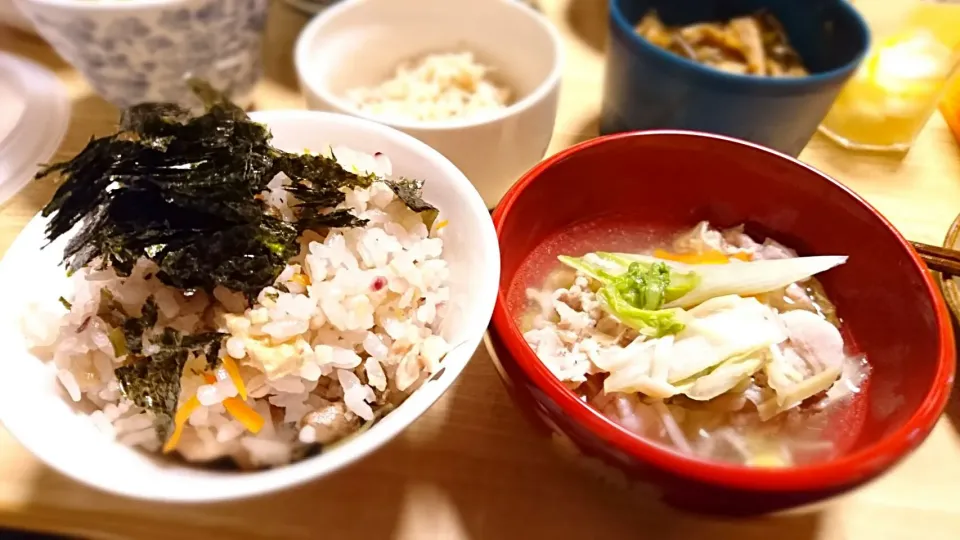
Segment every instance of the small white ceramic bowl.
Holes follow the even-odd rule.
[[[443,360],[443,369],[400,406],[363,433],[316,456],[280,468],[256,472],[223,472],[187,466],[161,457],[148,455],[109,440],[66,399],[55,378],[55,366],[41,362],[27,351],[20,330],[22,313],[37,294],[23,283],[44,283],[48,293],[56,294],[58,280],[66,279],[59,263],[63,241],[42,250],[45,219],[35,217],[0,262],[0,284],[4,301],[0,307],[0,343],[4,344],[0,368],[0,421],[21,444],[51,467],[76,480],[107,491],[131,497],[168,502],[204,502],[242,498],[279,490],[322,477],[363,457],[389,441],[421,416],[458,378],[478,346],[490,320],[498,288],[500,263],[497,239],[485,204],[465,176],[442,155],[408,135],[371,121],[342,115],[304,111],[277,111],[250,115],[271,129],[276,147],[290,151],[341,145],[366,153],[383,152],[392,160],[394,175],[425,180],[424,198],[440,209],[440,219],[450,220],[444,231],[444,256],[451,268],[451,309],[442,324],[441,333],[454,347]]]
[[[184,80],[187,75],[200,77],[228,95],[236,103],[245,107],[250,103],[254,86],[262,76],[261,44],[270,0],[15,0],[16,4],[32,22],[41,36],[53,46],[60,55],[84,76],[97,93],[118,107],[126,107],[144,102],[175,102],[187,107],[196,103]]]
[[[555,121],[563,62],[562,44],[558,32],[545,17],[524,3],[508,0],[345,0],[322,12],[305,27],[296,45],[295,62],[300,84],[309,108],[343,113],[366,117],[402,130],[440,151],[461,169],[479,190],[489,208],[494,206],[515,180],[543,158],[551,139]],[[399,122],[361,114],[344,97],[347,90],[361,86],[374,86],[392,77],[399,63],[432,53],[465,51],[473,51],[478,61],[493,68],[515,94],[511,106],[489,115],[447,122]]]

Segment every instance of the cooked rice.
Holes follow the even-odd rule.
[[[449,346],[440,335],[440,325],[449,295],[449,274],[439,230],[429,231],[420,215],[408,209],[385,183],[376,182],[369,187],[348,192],[343,206],[369,221],[365,227],[331,230],[325,237],[310,231],[300,238],[301,250],[271,286],[261,291],[254,305],[248,307],[243,296],[219,287],[210,296],[201,291],[188,293],[163,285],[156,277],[157,267],[143,258],[126,279],[109,269],[84,268],[73,275],[69,311],[55,298],[44,300],[24,322],[24,331],[34,353],[56,366],[56,376],[71,400],[95,406],[89,418],[98,429],[121,443],[153,452],[161,449],[152,414],[122,397],[114,370],[127,359],[115,355],[106,323],[97,316],[101,289],[106,288],[130,316],[137,316],[150,296],[159,310],[158,328],[171,327],[190,334],[215,330],[229,333],[219,354],[235,359],[249,396],[247,402],[266,422],[255,435],[225,409],[224,400],[238,395],[238,389],[222,365],[216,371],[216,382],[208,383],[203,376],[208,359],[202,356],[191,357],[181,375],[180,406],[195,395],[200,402],[185,425],[177,450],[188,461],[206,461],[229,456],[244,468],[282,465],[306,454],[312,444],[330,444],[353,433],[399,404],[438,368]],[[369,156],[338,147],[333,151],[341,166],[389,178],[392,166],[383,155]],[[279,177],[272,182],[264,200],[288,220],[295,200],[282,188],[287,179]]]
[[[471,52],[429,54],[413,62],[405,62],[398,67],[394,77],[376,86],[367,88],[362,87],[349,90],[346,97],[359,111],[376,116],[400,120],[439,121],[478,116],[504,108],[508,105],[511,91],[491,81],[487,76],[491,69],[477,62]]]

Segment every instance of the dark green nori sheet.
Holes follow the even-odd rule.
[[[155,425],[160,441],[166,440],[172,427],[179,400],[181,374],[191,352],[206,354],[209,362],[215,363],[224,334],[214,332],[185,336],[170,328],[165,328],[151,343],[159,347],[159,351],[149,356],[138,356],[114,370],[119,383],[122,394],[139,406],[154,413]]]
[[[159,280],[177,288],[212,290],[217,284],[253,296],[272,283],[289,259],[297,253],[297,237],[305,229],[361,226],[364,222],[345,209],[331,210],[345,200],[343,188],[368,186],[375,178],[344,170],[330,157],[282,152],[270,145],[271,133],[204,83],[192,81],[195,91],[205,101],[207,112],[195,117],[173,104],[142,104],[123,111],[118,134],[92,140],[76,158],[44,168],[37,178],[60,176],[64,181],[42,213],[51,218],[46,231],[50,242],[82,222],[79,232],[67,245],[63,257],[72,271],[99,260],[114,267],[120,275],[128,274],[139,257],[148,257],[160,267]],[[289,191],[300,201],[296,225],[270,214],[259,196],[278,173],[285,173],[292,181]],[[421,181],[391,183],[398,195],[415,211],[435,213],[435,209],[420,198]]]

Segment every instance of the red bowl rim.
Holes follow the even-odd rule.
[[[500,287],[493,315],[493,327],[517,363],[534,384],[570,416],[596,436],[636,459],[666,470],[676,475],[712,484],[747,490],[773,492],[840,489],[870,479],[893,465],[917,447],[932,430],[946,406],[955,375],[956,350],[949,313],[930,273],[911,245],[883,215],[850,189],[817,169],[779,152],[748,142],[720,135],[685,130],[652,130],[613,134],[588,140],[568,148],[539,163],[514,184],[496,207],[493,218],[498,237],[502,239],[502,226],[516,200],[546,170],[577,153],[615,140],[639,137],[687,137],[708,138],[751,147],[789,161],[812,172],[831,184],[854,203],[866,207],[900,244],[917,273],[923,276],[927,294],[934,307],[939,333],[939,351],[934,382],[916,411],[902,427],[859,451],[822,463],[777,469],[770,469],[731,465],[690,458],[646,440],[619,426],[580,400],[553,375],[526,343],[518,327],[507,312],[505,290]]]

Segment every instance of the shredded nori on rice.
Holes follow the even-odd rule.
[[[425,224],[428,228],[432,227],[433,223],[438,215],[438,210],[433,206],[423,200],[422,195],[423,181],[410,179],[401,178],[400,180],[387,182],[398,198],[402,200],[411,210],[421,213]]]
[[[183,291],[202,290],[210,293],[219,285],[253,299],[264,288],[271,285],[299,249],[298,238],[305,230],[362,226],[367,222],[339,206],[345,201],[345,188],[367,187],[378,178],[349,172],[328,156],[290,154],[273,147],[269,130],[204,82],[191,80],[191,86],[206,108],[199,117],[172,103],[148,103],[123,110],[117,134],[92,139],[75,158],[46,167],[37,174],[37,179],[58,178],[63,182],[41,214],[49,218],[45,237],[51,242],[78,227],[62,254],[69,275],[83,267],[111,268],[121,277],[129,277],[140,258],[149,259],[159,268],[155,276],[163,283]],[[165,440],[171,432],[179,398],[181,374],[191,354],[205,354],[210,368],[215,368],[224,334],[216,332],[185,335],[171,328],[159,328],[157,305],[149,298],[137,316],[129,316],[104,288],[98,316],[111,327],[109,338],[124,365],[114,369],[122,395],[155,415],[159,440]],[[281,172],[291,179],[286,191],[294,197],[295,222],[285,221],[269,209],[263,195],[270,182]],[[436,209],[420,199],[421,181],[387,182],[413,211],[435,215]]]
[[[150,343],[160,349],[149,356],[135,357],[125,365],[114,370],[123,395],[139,406],[153,413],[158,437],[162,442],[169,435],[179,400],[181,375],[190,353],[205,354],[208,361],[216,360],[224,334],[214,332],[185,336],[170,328],[166,328]]]
[[[206,113],[195,117],[174,104],[142,104],[123,111],[118,134],[92,140],[74,159],[49,166],[36,175],[40,179],[58,175],[64,182],[41,213],[50,219],[46,233],[51,242],[81,223],[79,231],[64,249],[64,261],[72,272],[94,263],[112,266],[120,276],[128,276],[137,260],[146,257],[159,266],[158,278],[165,284],[185,290],[200,289],[211,292],[218,284],[251,297],[273,282],[290,258],[297,254],[299,234],[308,229],[363,226],[365,222],[347,209],[332,209],[345,201],[344,188],[368,186],[375,178],[344,170],[331,157],[286,153],[271,146],[268,128],[249,119],[245,112],[204,83],[192,81],[193,88],[206,104]],[[297,223],[289,223],[270,213],[260,195],[279,172],[292,180],[287,189],[299,202]],[[390,185],[415,212],[436,212],[418,196],[422,183],[405,181]]]
[[[114,370],[123,395],[139,406],[152,412],[156,419],[156,428],[162,441],[166,438],[176,409],[180,391],[180,376],[190,353],[206,355],[209,367],[215,367],[222,341],[226,334],[213,332],[185,335],[169,327],[156,329],[159,316],[158,308],[152,296],[144,302],[139,317],[127,316],[122,307],[106,289],[101,289],[101,296],[97,316],[112,328],[110,336],[117,357],[126,357],[124,365]],[[145,343],[156,349],[149,355],[144,354]]]
[[[179,398],[181,373],[188,357],[186,352],[167,351],[148,357],[141,357],[125,366],[116,368],[115,373],[123,395],[137,405],[153,413],[155,419],[154,423],[159,440],[164,441],[170,433]]]
[[[299,210],[297,225],[300,231],[325,227],[354,227],[366,225],[366,221],[355,216],[347,209],[329,210],[344,201],[345,195],[342,189],[346,187],[350,188],[369,187],[377,177],[370,175],[362,176],[341,168],[334,158],[308,154],[302,155],[284,154],[280,159],[282,171],[291,179],[291,185],[286,188],[298,201],[297,206]]]

